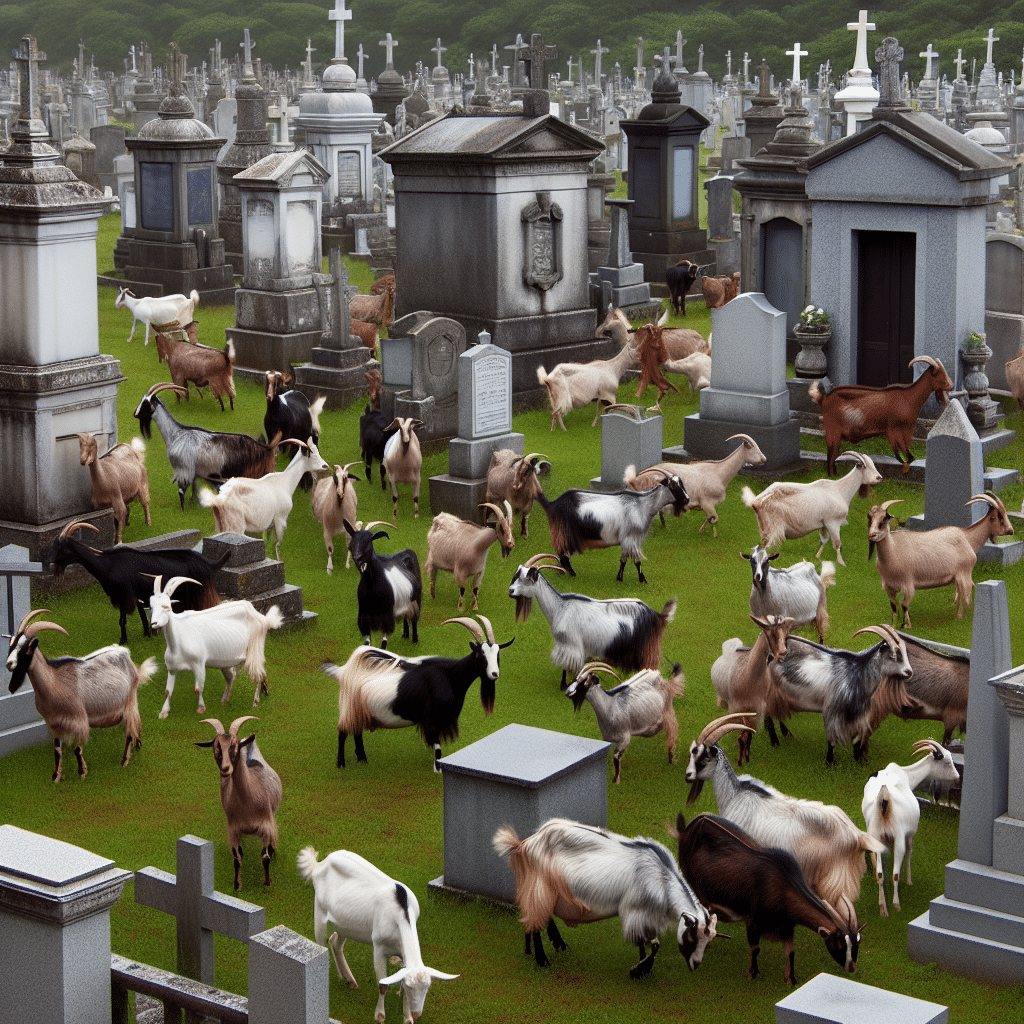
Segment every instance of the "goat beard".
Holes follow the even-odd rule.
[[[700,779],[696,779],[691,785],[690,791],[687,797],[686,806],[690,806],[695,803],[703,789],[704,784],[704,780]]]
[[[532,607],[532,598],[520,596],[516,598],[516,613],[515,620],[525,622],[528,620]]]
[[[481,703],[486,716],[490,716],[493,712],[495,700],[495,682],[488,679],[481,679]]]

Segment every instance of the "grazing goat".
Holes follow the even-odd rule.
[[[907,884],[911,885],[911,860],[914,840],[920,821],[920,806],[913,791],[929,779],[947,783],[959,782],[959,774],[949,751],[930,738],[914,742],[913,753],[927,755],[921,760],[905,768],[892,762],[869,778],[865,784],[861,807],[867,832],[893,851],[893,906],[898,912],[901,908],[898,889],[900,871],[905,859]],[[883,853],[873,852],[872,856],[879,893],[879,909],[882,917],[889,916],[884,892],[883,869]]]
[[[834,746],[852,744],[855,759],[862,762],[868,753],[872,719],[871,696],[886,678],[898,685],[910,678],[913,672],[904,642],[889,625],[865,626],[852,635],[873,632],[882,638],[880,642],[860,652],[829,648],[798,637],[793,637],[786,662],[773,664],[771,671],[778,689],[792,710],[822,713],[827,742],[826,764],[834,764]],[[913,702],[904,690],[899,692],[903,707],[913,707]],[[783,710],[777,717],[790,717]]]
[[[697,531],[701,533],[708,524],[712,525],[713,536],[717,537],[716,525],[718,520],[716,506],[725,499],[727,487],[743,467],[763,464],[767,460],[754,439],[744,433],[729,436],[726,441],[740,440],[741,444],[722,460],[685,463],[662,463],[651,466],[637,473],[632,465],[626,468],[623,483],[632,490],[644,491],[656,485],[666,474],[675,475],[680,479],[688,496],[687,510],[701,508],[706,517]],[[660,512],[663,526],[665,516]]]
[[[411,484],[414,504],[414,518],[418,518],[418,500],[421,483],[422,455],[418,437],[415,432],[416,428],[424,426],[423,421],[414,418],[396,417],[386,430],[396,429],[385,441],[384,454],[381,461],[382,477],[385,472],[391,484],[393,500],[393,520],[397,523],[398,493],[397,484]]]
[[[1010,392],[1024,413],[1024,345],[1020,353],[1005,363],[1005,374]]]
[[[761,545],[766,548],[778,547],[783,540],[800,538],[818,529],[820,544],[814,558],[820,558],[827,540],[831,540],[839,565],[846,565],[841,553],[840,527],[848,522],[849,507],[854,496],[868,497],[871,487],[881,482],[882,477],[869,456],[851,450],[841,457],[852,459],[857,463],[849,473],[836,480],[821,478],[808,483],[777,481],[755,496],[748,486],[742,489],[743,503],[753,510],[757,519]]]
[[[496,642],[491,624],[484,616],[478,614],[479,624],[470,617],[451,618],[443,622],[465,625],[477,642],[470,642],[470,653],[462,658],[431,656],[403,658],[381,649],[365,646],[358,647],[342,667],[326,662],[319,667],[339,682],[339,710],[337,767],[345,768],[344,746],[348,735],[353,734],[357,761],[367,761],[361,734],[367,730],[417,727],[426,743],[434,751],[434,771],[439,773],[438,760],[442,757],[441,742],[456,739],[459,734],[459,719],[469,687],[479,678],[481,686],[481,704],[487,717],[492,713],[495,699],[495,685],[500,673],[500,650],[510,646],[514,639],[500,645]]]
[[[550,659],[562,668],[561,689],[565,690],[569,671],[575,676],[588,660],[598,660],[630,672],[646,668],[658,670],[661,660],[661,645],[665,627],[673,619],[677,603],[676,598],[669,599],[660,614],[641,600],[633,598],[600,600],[573,593],[559,593],[541,573],[545,567],[564,572],[560,565],[538,565],[542,559],[555,559],[552,554],[537,554],[518,567],[509,586],[509,597],[516,600],[516,620],[527,621],[535,598],[550,626],[554,643]]]
[[[705,276],[701,279],[701,286],[707,310],[712,310],[721,308],[739,294],[740,272],[734,272],[731,276],[721,275],[713,277]]]
[[[419,562],[415,551],[409,548],[390,555],[380,555],[374,550],[373,541],[382,538],[390,539],[385,529],[372,533],[373,527],[390,525],[381,521],[374,521],[357,530],[346,520],[343,525],[350,538],[350,552],[360,575],[357,591],[358,616],[357,626],[367,645],[371,644],[371,633],[379,630],[382,634],[381,648],[386,649],[389,635],[394,631],[398,617],[403,619],[403,639],[408,639],[411,621],[413,643],[418,643],[418,626],[422,597],[422,583]]]
[[[511,826],[503,826],[494,834],[493,845],[498,855],[507,858],[518,889],[516,897],[526,935],[526,951],[529,955],[532,939],[537,966],[549,966],[540,935],[544,927],[555,950],[567,949],[554,921],[555,913],[570,926],[619,916],[621,920],[624,940],[638,947],[640,960],[629,972],[632,979],[645,978],[651,971],[663,931],[674,924],[680,952],[691,971],[700,966],[707,946],[716,935],[717,917],[701,904],[664,845],[646,837],[627,838],[599,827],[559,818],[550,818],[530,837],[520,840]]]
[[[153,628],[164,628],[167,677],[164,703],[159,714],[160,719],[168,717],[177,672],[187,671],[193,674],[198,703],[197,714],[206,712],[204,697],[205,674],[208,667],[220,669],[226,681],[222,704],[228,703],[238,668],[242,663],[255,686],[253,708],[259,705],[261,688],[267,694],[265,644],[268,630],[281,628],[283,617],[277,606],[272,606],[264,616],[247,600],[223,602],[212,608],[196,611],[173,611],[172,596],[181,584],[195,581],[177,577],[169,579],[161,590],[161,578],[157,577],[150,603]]]
[[[259,478],[275,469],[275,447],[263,444],[246,434],[213,431],[197,426],[181,424],[173,418],[157,395],[167,389],[180,391],[175,384],[159,383],[152,386],[141,400],[134,413],[139,422],[142,435],[149,438],[154,420],[163,438],[168,459],[173,471],[172,481],[177,486],[180,504],[183,512],[186,491],[191,486],[193,499],[196,499],[196,482],[201,479],[212,484],[220,484],[233,477]]]
[[[381,293],[368,295],[355,295],[349,300],[350,319],[367,322],[371,322],[380,327],[389,328],[393,320],[395,290],[394,287],[385,287]]]
[[[749,597],[749,607],[752,616],[765,616],[770,614],[792,617],[796,626],[813,623],[822,644],[829,625],[827,606],[827,587],[835,584],[835,568],[832,562],[823,561],[820,572],[816,571],[813,563],[804,560],[792,566],[780,568],[771,567],[768,563],[779,557],[779,552],[769,555],[761,545],[755,545],[751,553],[740,552],[742,557],[750,561],[752,576],[752,585]]]
[[[126,621],[134,609],[138,611],[145,637],[152,636],[146,611],[153,589],[154,579],[159,576],[183,576],[197,579],[198,583],[187,583],[180,588],[177,600],[179,610],[209,608],[219,604],[221,600],[214,583],[214,576],[231,555],[228,550],[215,562],[190,549],[164,549],[142,550],[123,545],[103,550],[86,545],[72,536],[78,529],[99,530],[85,521],[75,521],[64,527],[47,553],[45,560],[51,562],[54,579],[59,580],[69,564],[79,563],[97,580],[113,606],[119,610],[120,644],[127,645]]]
[[[133,316],[132,330],[126,342],[131,343],[138,322],[144,322],[146,329],[144,344],[148,346],[149,329],[151,325],[163,325],[175,323],[183,329],[194,320],[194,309],[199,303],[199,294],[194,288],[188,297],[180,293],[161,297],[148,297],[138,298],[127,288],[120,288],[115,303],[115,309],[128,308]]]
[[[521,536],[528,537],[527,521],[535,500],[543,492],[538,477],[542,467],[551,463],[542,462],[546,457],[537,452],[521,457],[510,449],[500,449],[492,453],[487,473],[487,486],[485,497],[486,503],[501,503],[507,501],[511,506],[513,513],[521,516]]]
[[[809,395],[821,408],[828,454],[827,467],[829,477],[835,473],[835,461],[843,441],[854,443],[873,437],[886,436],[897,460],[902,462],[902,473],[907,474],[912,458],[910,445],[922,406],[933,393],[940,406],[948,405],[948,393],[954,386],[941,362],[929,356],[918,356],[911,360],[908,367],[919,361],[928,365],[913,384],[895,384],[881,388],[862,385],[844,385],[835,387],[825,394],[817,382],[810,384]]]
[[[333,563],[334,537],[345,532],[344,522],[357,523],[358,494],[350,481],[362,479],[349,470],[361,463],[357,461],[342,466],[335,464],[332,476],[324,476],[315,483],[311,496],[311,508],[314,516],[323,528],[324,541],[328,556],[327,575],[333,574]],[[349,547],[345,568],[350,568],[351,552]]]
[[[593,707],[603,739],[614,746],[614,784],[620,781],[622,755],[628,747],[633,736],[650,737],[665,731],[669,764],[675,763],[678,724],[673,706],[674,698],[685,694],[685,677],[678,662],[674,664],[672,677],[666,681],[655,669],[643,669],[622,684],[606,691],[599,685],[598,672],[605,672],[617,676],[613,669],[599,661],[586,664],[565,690],[565,695],[571,699],[577,713],[586,700]]]
[[[39,649],[38,632],[53,630],[69,635],[64,628],[52,621],[33,621],[38,615],[51,614],[48,609],[37,609],[25,615],[11,639],[5,666],[10,674],[9,693],[16,693],[27,676],[33,688],[35,705],[54,739],[55,768],[52,778],[56,783],[62,779],[62,748],[65,740],[73,743],[80,777],[85,778],[88,770],[82,751],[89,738],[91,728],[111,727],[123,722],[125,743],[121,764],[124,768],[130,761],[132,745],[140,749],[142,724],[137,699],[138,686],[150,678],[156,669],[156,658],[150,657],[140,666],[135,665],[127,647],[107,646],[82,657],[46,658]]]
[[[671,304],[677,314],[685,316],[686,310],[686,296],[696,280],[700,270],[699,266],[691,261],[683,259],[667,268],[665,274],[666,285],[669,291]]]
[[[151,526],[149,483],[144,461],[145,445],[141,438],[133,438],[131,444],[119,443],[99,457],[95,434],[79,433],[80,464],[89,468],[91,483],[91,499],[94,509],[111,507],[116,523],[115,544],[121,544],[123,528],[129,521],[128,503],[137,499],[144,511],[146,525]]]
[[[297,447],[296,453],[285,470],[266,474],[258,479],[233,478],[225,482],[217,494],[204,488],[200,494],[200,504],[213,509],[217,532],[223,532],[268,534],[273,528],[275,539],[275,559],[280,560],[280,545],[293,503],[294,492],[303,476],[331,469],[320,455],[311,435],[306,444],[292,437],[287,443]]]
[[[379,462],[381,489],[385,490],[387,486],[386,472],[383,462],[386,442],[399,430],[385,414],[367,404],[359,422],[359,441],[362,457],[365,464],[367,482],[372,481],[372,463],[375,458]]]
[[[892,499],[871,508],[868,517],[869,557],[877,549],[877,566],[882,586],[889,598],[894,626],[898,615],[897,595],[902,593],[902,627],[912,628],[909,607],[917,590],[935,588],[955,583],[954,602],[959,620],[971,604],[974,585],[972,575],[979,549],[987,541],[995,542],[997,537],[1014,535],[1014,530],[1003,503],[992,491],[971,496],[967,504],[986,503],[991,507],[983,517],[969,527],[949,526],[923,531],[891,531],[892,516],[887,509],[904,499]]]
[[[279,432],[283,438],[312,438],[314,443],[320,445],[320,427],[319,416],[326,402],[326,396],[320,396],[311,404],[306,396],[298,389],[282,390],[295,381],[292,373],[283,373],[279,371],[266,371],[265,378],[266,409],[263,422],[265,435],[269,440]],[[298,449],[290,442],[282,442],[281,449],[290,456],[295,454]]]
[[[194,320],[182,327],[175,322],[167,325],[154,325],[156,346],[158,357],[158,362],[167,362],[168,354],[176,340],[185,340],[193,345],[198,345],[198,332],[199,322]],[[184,336],[178,339],[172,337],[175,333]],[[166,329],[166,333],[162,332]]]
[[[767,726],[772,746],[777,746],[778,742],[771,716],[778,713],[775,686],[770,671],[771,663],[784,660],[788,650],[787,640],[796,622],[791,618],[768,614],[762,618],[751,613],[751,620],[761,629],[754,644],[747,648],[738,637],[723,641],[721,654],[712,665],[710,675],[716,694],[716,705],[735,714],[744,713],[755,715],[753,728],[739,732],[737,766],[749,762],[753,733],[763,720]]]
[[[743,731],[751,728],[754,714],[728,714],[709,723],[691,745],[686,779],[691,785],[687,806],[696,802],[706,780],[712,780],[719,814],[751,834],[756,841],[766,847],[780,847],[792,853],[800,865],[808,882],[821,898],[835,908],[844,897],[854,904],[859,896],[861,878],[866,870],[865,851],[883,852],[884,845],[868,834],[859,830],[841,808],[816,801],[793,798],[748,775],[737,776],[718,740],[729,731]]]
[[[194,384],[200,397],[204,397],[201,388],[208,386],[224,412],[223,394],[228,394],[231,410],[236,393],[233,381],[233,370],[235,359],[234,342],[229,338],[223,350],[169,336],[175,331],[182,331],[176,324],[159,326],[156,336],[158,354],[162,354],[166,358],[172,382],[182,390],[187,401],[190,397],[188,386],[190,382]],[[177,394],[177,399],[180,404],[181,394]]]
[[[220,773],[220,799],[227,821],[227,841],[234,860],[234,890],[240,890],[242,851],[239,838],[244,835],[256,835],[262,842],[261,856],[265,887],[270,885],[269,864],[278,843],[278,828],[275,816],[281,802],[283,791],[280,776],[267,762],[256,743],[256,734],[252,733],[242,741],[238,737],[238,728],[247,721],[257,720],[256,716],[244,716],[234,720],[227,731],[218,719],[204,719],[216,732],[214,739],[194,743],[198,747],[211,747]]]
[[[638,360],[637,351],[633,345],[625,345],[613,358],[585,363],[558,363],[549,374],[542,365],[537,367],[537,379],[547,390],[552,411],[551,430],[555,430],[556,423],[566,431],[563,416],[596,401],[596,409],[592,427],[595,426],[602,411],[602,401],[606,406],[615,404],[620,381],[627,370],[636,367]]]
[[[375,1022],[385,1021],[384,997],[389,985],[400,984],[402,993],[405,1024],[413,1024],[422,1014],[426,996],[433,980],[455,980],[459,975],[446,974],[424,965],[417,932],[419,904],[412,890],[389,876],[357,854],[344,850],[335,851],[319,862],[317,851],[310,845],[299,852],[297,860],[298,873],[303,880],[312,882],[314,890],[314,940],[321,945],[329,944],[339,977],[352,989],[359,987],[345,959],[344,947],[347,940],[373,945],[374,976],[378,979],[379,997],[375,1012]],[[402,968],[388,977],[388,957],[401,957]],[[334,930],[325,944],[328,925]]]
[[[493,544],[498,541],[503,560],[514,547],[513,514],[508,502],[504,511],[491,502],[481,506],[494,510],[495,524],[482,526],[447,513],[439,513],[434,519],[427,535],[428,554],[424,569],[429,581],[431,598],[435,598],[435,580],[439,570],[452,572],[459,591],[457,609],[461,612],[467,580],[472,580],[473,611],[478,610],[478,594],[484,575],[488,553]]]
[[[696,371],[699,379],[700,371],[706,369],[708,380],[706,386],[710,383],[710,359],[707,342],[698,332],[687,329],[670,330],[659,325],[645,324],[637,329],[634,336],[640,365],[640,376],[636,396],[639,400],[651,384],[658,388],[658,397],[653,409],[660,409],[660,401],[669,389],[679,392],[677,387],[665,378],[663,371],[678,372]],[[708,360],[705,365],[703,361],[691,367],[690,363],[686,363],[686,369],[681,368],[682,361],[695,356]],[[686,336],[679,339],[672,351],[667,342],[672,334]]]
[[[750,958],[745,978],[752,979],[759,977],[758,959],[761,937],[782,943],[786,960],[784,981],[793,987],[796,983],[793,936],[797,924],[808,928],[821,936],[830,955],[847,973],[855,973],[861,932],[852,903],[843,896],[836,911],[810,889],[797,861],[790,852],[779,848],[766,848],[744,830],[722,816],[700,813],[687,825],[681,812],[671,833],[678,842],[679,867],[699,898],[722,921],[745,921]]]

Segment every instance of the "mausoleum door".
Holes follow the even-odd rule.
[[[857,235],[857,279],[854,285],[858,290],[855,302],[857,313],[857,372],[856,383],[879,387],[895,383],[912,383],[914,371],[907,365],[914,356],[916,243],[916,234],[908,232],[859,231]]]
[[[805,305],[804,294],[803,230],[800,224],[785,218],[776,218],[762,224],[760,232],[761,249],[760,258],[761,278],[761,290],[772,305],[787,315],[787,333],[791,333],[798,321],[799,313]]]

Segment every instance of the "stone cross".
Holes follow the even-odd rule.
[[[595,57],[595,84],[599,88],[601,87],[602,69],[602,54],[610,52],[609,48],[602,47],[600,38],[598,39],[596,49],[590,51]]]
[[[498,49],[496,44],[492,44],[492,74],[497,75],[498,71]]]
[[[793,68],[791,82],[795,84],[801,81],[800,57],[808,55],[808,51],[800,49],[800,43],[796,42],[793,49],[789,51],[785,51],[786,55],[793,57]]]
[[[654,62],[660,64],[662,69],[662,73],[667,74],[671,74],[671,66],[675,58],[670,55],[670,46],[664,46],[662,55],[653,57]]]
[[[19,65],[19,92],[21,103],[20,120],[25,123],[40,120],[39,129],[45,130],[40,119],[39,69],[37,65],[47,59],[46,53],[38,50],[36,37],[28,35],[21,38],[21,47],[14,56]]]
[[[151,867],[145,867],[135,873],[135,899],[137,903],[171,915],[176,919],[178,973],[210,985],[214,985],[214,932],[245,942],[254,935],[265,930],[265,909],[234,897],[214,891],[214,843],[190,835],[178,839],[176,853],[176,875]]]
[[[567,63],[568,65],[568,81],[570,85],[572,81],[573,58],[570,56]]]
[[[439,36],[436,41],[436,47],[431,48],[431,52],[435,52],[437,55],[437,63],[436,67],[440,69],[443,67],[442,62],[442,54],[448,50],[440,44],[443,42]]]
[[[638,36],[637,55],[637,65],[634,70],[638,77],[638,85],[640,84],[644,75],[644,40],[642,36]]]
[[[469,74],[471,79],[475,77],[475,64],[474,55],[471,51],[467,62],[469,67]]]
[[[169,46],[170,54],[170,66],[171,90],[173,95],[179,95],[181,91],[182,81],[182,69],[183,59],[187,56],[182,54],[176,42],[172,41]]]
[[[542,90],[546,88],[545,64],[547,60],[557,59],[557,47],[553,45],[545,45],[542,33],[532,33],[530,45],[527,49],[528,56],[523,63],[527,65],[526,72],[530,89]]]
[[[335,59],[343,59],[345,55],[344,48],[344,23],[353,18],[353,13],[345,8],[345,0],[335,0],[335,8],[329,12],[329,20],[336,22],[335,31]]]
[[[765,58],[762,58],[762,62],[760,70],[759,95],[760,98],[766,98],[771,95],[770,88],[770,71]]]
[[[136,49],[133,43],[130,47],[130,51],[132,66],[132,73],[137,73],[136,58]]]
[[[517,34],[517,38],[515,43],[506,45],[504,49],[514,51],[513,61],[514,71],[513,79],[517,85],[521,83],[520,58],[520,52],[526,48],[526,43],[524,42],[521,34]]]
[[[704,48],[702,42],[698,48],[698,73],[703,72],[703,68]]]
[[[1000,41],[1000,37],[994,37],[994,29],[990,27],[988,34],[984,39],[987,44],[987,49],[986,64],[993,64],[993,43],[996,41]]]
[[[313,74],[312,53],[318,49],[311,46],[311,38],[308,37],[306,50],[307,54],[307,60],[304,62],[306,75],[306,83],[312,83],[313,79]]]
[[[750,61],[748,52],[744,52],[743,60],[744,76],[744,85],[748,84],[749,80],[749,67]]]
[[[727,76],[731,78],[732,76],[732,57],[731,50],[728,50],[726,54],[727,66]]]
[[[875,24],[867,22],[867,10],[860,10],[858,22],[847,23],[848,30],[857,32],[856,52],[853,70],[870,70],[867,60],[867,31],[875,31]]]
[[[367,56],[364,51],[362,42],[360,43],[357,51],[358,65],[358,78],[363,79],[363,66],[365,57]]]
[[[957,67],[957,72],[956,81],[963,81],[963,65],[967,62],[962,56],[962,49],[958,49],[958,54],[957,58],[954,62]]]
[[[389,31],[384,40],[379,40],[379,45],[386,47],[386,67],[393,68],[393,49],[398,45],[397,41],[393,40],[392,35]]]
[[[934,78],[932,61],[941,55],[934,51],[931,43],[929,43],[925,51],[920,53],[919,56],[926,58],[926,64],[925,79],[930,79]]]
[[[251,52],[255,44],[251,39],[250,35],[250,31],[247,27],[244,31],[244,40],[239,47],[244,49],[244,63],[243,78],[254,77],[254,73],[252,67]]]
[[[879,90],[880,96],[878,107],[899,107],[903,106],[900,93],[899,74],[899,62],[904,58],[904,51],[894,37],[886,37],[875,51],[875,58],[879,63]]]
[[[676,56],[675,60],[676,70],[684,74],[686,70],[683,61],[683,47],[689,41],[683,38],[681,30],[677,30],[676,45]]]

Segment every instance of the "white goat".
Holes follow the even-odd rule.
[[[149,485],[144,459],[146,447],[141,438],[133,438],[131,444],[119,443],[99,457],[95,434],[79,433],[80,464],[89,467],[92,492],[91,498],[94,509],[111,507],[116,523],[115,544],[121,544],[123,528],[129,521],[128,502],[137,499],[143,507],[146,525],[151,525]]]
[[[743,713],[724,716],[709,723],[691,745],[686,777],[691,786],[686,805],[696,802],[706,779],[712,780],[719,813],[749,833],[765,847],[780,847],[789,851],[798,861],[808,882],[823,900],[836,907],[843,896],[855,903],[860,891],[861,878],[866,870],[865,851],[885,852],[884,844],[867,833],[860,831],[840,807],[815,801],[793,798],[748,775],[737,776],[718,740],[729,731],[746,731],[753,727],[754,714]]]
[[[206,712],[203,694],[207,667],[220,669],[226,681],[222,704],[228,703],[238,666],[243,664],[255,687],[253,706],[259,706],[260,690],[268,692],[265,667],[265,643],[267,632],[283,625],[283,617],[277,606],[272,606],[264,616],[247,600],[223,602],[212,608],[174,612],[172,608],[172,595],[180,584],[194,581],[184,577],[173,577],[161,591],[161,578],[157,576],[150,602],[152,628],[163,628],[166,642],[165,665],[168,673],[163,706],[159,714],[160,719],[168,717],[176,673],[184,671],[193,672],[199,713]]]
[[[265,885],[270,886],[269,863],[278,843],[278,828],[275,816],[283,795],[281,779],[276,771],[267,763],[255,741],[255,733],[240,741],[238,737],[238,728],[247,721],[256,720],[255,716],[244,716],[234,720],[226,731],[218,719],[204,719],[217,731],[214,740],[195,742],[197,747],[211,747],[220,772],[220,799],[227,821],[227,839],[234,861],[234,890],[240,890],[242,851],[239,838],[243,835],[255,835],[262,840],[261,855]]]
[[[559,818],[550,818],[531,836],[521,841],[510,826],[500,827],[492,839],[497,854],[508,859],[517,887],[516,900],[521,910],[529,954],[531,938],[537,965],[549,966],[540,938],[543,927],[556,950],[567,948],[554,922],[555,913],[570,926],[619,916],[624,939],[638,948],[641,959],[629,972],[635,980],[650,974],[663,930],[675,925],[678,948],[691,971],[700,966],[706,948],[716,935],[717,916],[703,906],[677,867],[674,857],[664,845],[646,837],[627,838],[598,827]]]
[[[275,559],[280,559],[280,545],[292,506],[294,491],[305,473],[313,474],[330,469],[310,436],[307,443],[291,438],[284,442],[298,446],[298,450],[285,470],[266,474],[258,479],[235,477],[227,480],[216,494],[204,488],[199,495],[200,504],[213,509],[217,532],[224,532],[268,534],[273,527],[275,539]]]
[[[685,375],[692,391],[698,391],[710,386],[712,367],[712,357],[704,352],[694,352],[681,359],[669,360],[661,364],[661,370],[666,373],[673,373]]]
[[[528,537],[527,520],[537,496],[543,492],[538,479],[542,466],[551,467],[549,462],[536,460],[546,460],[546,456],[535,452],[521,457],[510,449],[500,449],[492,453],[487,473],[487,487],[484,502],[502,503],[508,500],[514,513],[521,516],[521,536]]]
[[[335,464],[333,476],[320,478],[315,484],[311,496],[311,508],[314,516],[323,528],[324,541],[328,556],[327,575],[333,574],[333,564],[334,536],[345,534],[348,551],[345,568],[350,568],[351,554],[344,525],[345,520],[359,528],[357,523],[358,507],[358,495],[350,481],[363,479],[350,471],[352,467],[360,464],[360,460],[342,466]]]
[[[987,514],[969,527],[949,526],[923,531],[903,531],[891,533],[889,507],[904,499],[892,499],[870,509],[869,516],[869,555],[877,549],[877,566],[882,585],[889,598],[894,625],[898,614],[897,594],[902,593],[903,627],[912,628],[909,607],[917,590],[940,587],[954,582],[957,619],[962,618],[966,607],[970,607],[974,585],[972,575],[979,549],[986,541],[1015,534],[1001,500],[992,491],[972,496],[966,504],[985,503],[991,506]]]
[[[624,373],[638,365],[637,350],[631,345],[625,345],[612,359],[592,361],[584,364],[576,363],[558,363],[549,374],[542,365],[537,367],[537,380],[547,388],[552,411],[551,431],[554,431],[556,423],[565,431],[563,416],[575,409],[581,408],[595,400],[596,410],[592,426],[596,425],[603,401],[606,406],[616,403],[619,384]]]
[[[175,323],[183,329],[194,320],[194,310],[199,303],[200,295],[194,288],[188,297],[179,293],[166,296],[137,298],[127,287],[120,288],[115,304],[115,309],[128,308],[133,316],[132,329],[127,341],[131,342],[138,322],[144,322],[146,329],[144,344],[148,346],[150,325],[168,325]]]
[[[473,611],[478,610],[478,594],[484,575],[488,554],[492,545],[498,540],[503,560],[515,546],[513,534],[513,512],[507,501],[504,511],[491,502],[481,505],[495,512],[495,525],[480,525],[443,512],[436,515],[427,534],[428,554],[424,569],[429,580],[431,597],[435,598],[435,580],[439,570],[452,572],[459,591],[457,607],[461,612],[467,580],[472,581]]]
[[[707,524],[711,523],[713,536],[717,537],[716,525],[718,520],[716,506],[725,499],[727,487],[743,467],[763,464],[767,459],[750,435],[738,434],[730,436],[727,441],[740,440],[741,444],[722,460],[685,463],[660,463],[636,473],[634,466],[627,466],[624,476],[625,486],[637,491],[644,491],[661,482],[665,474],[677,476],[682,482],[689,500],[686,506],[687,510],[702,508],[705,518],[697,533],[702,533]],[[664,515],[662,511],[661,519],[664,526]]]
[[[744,487],[742,493],[744,503],[754,511],[757,518],[761,545],[766,548],[778,547],[783,540],[802,537],[818,529],[820,546],[814,558],[820,558],[827,540],[831,539],[839,564],[845,566],[841,551],[840,527],[846,523],[852,498],[859,492],[861,497],[868,497],[871,487],[881,482],[882,478],[870,457],[859,452],[848,451],[840,459],[852,458],[857,464],[849,473],[838,479],[823,478],[807,483],[777,481],[755,496],[749,487]]]
[[[892,762],[869,778],[865,784],[861,807],[867,832],[893,851],[893,908],[901,910],[898,888],[900,870],[905,858],[907,884],[911,885],[911,861],[914,839],[920,820],[920,807],[913,791],[929,779],[949,783],[959,782],[959,774],[949,751],[932,739],[924,739],[913,744],[913,754],[927,754],[922,760],[904,767]],[[880,915],[888,917],[884,890],[882,853],[872,852],[874,869],[878,885]]]
[[[657,670],[645,668],[620,685],[606,691],[599,685],[598,672],[604,672],[619,678],[612,668],[599,662],[586,664],[565,691],[578,712],[584,701],[589,701],[594,710],[603,740],[614,745],[614,784],[620,783],[621,759],[633,736],[650,737],[665,731],[669,764],[674,763],[679,725],[673,707],[674,698],[685,694],[685,677],[679,664],[674,664],[672,677],[666,681]]]
[[[33,688],[36,709],[45,721],[54,740],[55,768],[52,781],[62,781],[62,747],[65,739],[73,743],[81,779],[88,774],[82,748],[89,739],[90,729],[124,724],[125,744],[121,765],[125,767],[130,761],[132,745],[140,748],[142,723],[137,701],[138,686],[149,679],[156,669],[156,659],[150,656],[141,666],[134,665],[129,649],[121,646],[107,646],[81,658],[66,657],[47,659],[39,649],[38,632],[53,630],[69,635],[64,628],[51,621],[33,621],[37,616],[50,613],[48,609],[38,609],[27,613],[10,639],[6,667],[10,674],[9,691],[15,694],[27,676]]]
[[[373,946],[374,972],[378,980],[379,996],[374,1020],[379,1024],[385,1021],[385,994],[389,985],[399,984],[403,993],[404,1024],[411,1024],[421,1016],[426,996],[433,980],[453,980],[460,977],[427,967],[423,963],[417,931],[420,908],[415,894],[405,885],[389,876],[359,855],[346,850],[336,850],[319,863],[317,851],[310,845],[299,852],[297,860],[298,873],[303,880],[312,882],[314,889],[314,939],[323,946],[328,926],[334,929],[328,941],[339,976],[353,990],[359,986],[345,959],[344,946],[348,939]],[[388,959],[391,955],[402,958],[402,969],[388,976]]]
[[[424,425],[421,420],[397,416],[386,430],[398,429],[385,443],[382,465],[390,481],[393,499],[393,520],[397,523],[398,494],[397,483],[405,483],[412,485],[414,508],[414,518],[418,518],[418,501],[421,483],[422,457],[419,441],[414,429]]]
[[[761,545],[756,545],[750,554],[740,552],[741,556],[750,561],[752,573],[752,585],[749,598],[751,616],[765,616],[770,614],[793,617],[796,626],[813,623],[822,643],[829,626],[826,588],[835,584],[835,566],[829,561],[822,562],[820,574],[816,571],[813,563],[804,560],[792,566],[780,568],[771,567],[768,563],[779,557],[779,552],[769,555]]]

